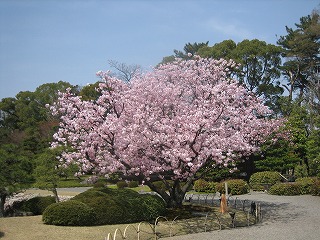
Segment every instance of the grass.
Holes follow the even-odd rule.
[[[47,225],[42,223],[42,216],[30,216],[26,217],[20,217],[0,218],[0,238],[4,240],[22,239],[35,240],[41,239],[56,240],[104,240],[110,232],[112,236],[117,228],[118,234],[123,233],[128,224],[81,227],[70,227]],[[218,216],[221,222],[221,229],[227,229],[232,227],[230,214],[220,214],[218,208],[198,206],[194,205],[190,206],[186,205],[181,209],[172,209],[167,212],[166,217],[169,221],[165,221],[163,217],[156,227],[156,231],[160,237],[170,237],[170,231],[172,235],[182,235],[199,232],[219,230]],[[142,223],[141,228],[140,239],[155,239],[149,223]],[[246,213],[236,210],[236,227],[247,225]],[[131,224],[127,232],[127,239],[137,239],[137,230],[139,223]],[[44,196],[52,193],[46,190],[30,189],[25,192]],[[79,193],[68,191],[64,189],[59,191],[59,195],[64,196],[74,196]],[[143,186],[134,189],[137,191],[150,191],[149,187]],[[176,216],[180,216],[175,221],[170,229],[172,221]],[[205,225],[205,214],[209,213],[207,221]],[[249,223],[254,225],[254,220],[252,216]],[[196,216],[193,214],[195,211],[199,214]],[[118,235],[117,239],[122,239]]]
[[[128,224],[96,226],[88,227],[69,227],[46,225],[42,223],[42,216],[31,216],[27,217],[20,217],[0,218],[0,237],[4,240],[20,239],[37,240],[41,239],[56,240],[86,240],[90,239],[95,240],[104,240],[108,235],[108,233],[114,233],[117,228],[123,232],[128,225]],[[193,233],[201,232],[205,231],[205,216],[197,217],[190,217],[192,218],[176,220],[171,231],[173,235],[183,235]],[[179,212],[175,212],[168,216],[170,220],[169,222],[161,221],[157,226],[156,230],[161,237],[170,237],[170,226],[173,215],[177,214]],[[226,229],[231,228],[231,219],[229,214],[219,214],[217,208],[211,208],[212,212],[215,212],[221,219],[222,229]],[[150,226],[147,222],[141,225],[141,232],[140,239],[155,239]],[[208,231],[220,230],[216,216],[211,214],[208,219],[208,223],[206,227],[207,232]],[[127,239],[137,239],[136,229],[138,228],[138,223],[129,225]],[[246,226],[246,220],[245,216],[241,211],[237,211],[237,218],[236,222],[237,226]],[[201,212],[203,210],[197,209]]]

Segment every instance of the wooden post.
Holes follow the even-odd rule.
[[[223,194],[221,196],[220,206],[220,210],[218,210],[222,213],[226,213],[228,211],[227,208],[227,203],[226,196],[227,195]]]

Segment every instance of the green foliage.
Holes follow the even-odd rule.
[[[124,189],[122,188],[128,187],[128,183],[125,181],[118,181],[117,184],[116,184],[119,189]]]
[[[269,194],[276,195],[283,195],[287,196],[300,195],[301,191],[301,189],[300,184],[294,183],[276,183],[275,185],[271,186],[268,192]]]
[[[18,204],[13,206],[14,209],[20,211],[27,212],[31,212],[35,215],[41,215],[48,206],[54,203],[55,203],[55,198],[52,196],[38,196],[25,201],[19,202]]]
[[[258,172],[251,175],[249,182],[250,185],[253,190],[262,190],[264,189],[263,185],[268,185],[270,186],[275,184],[281,181],[281,177],[279,173],[277,172],[267,171],[263,171],[265,172]]]
[[[66,226],[87,226],[92,225],[95,221],[95,214],[91,207],[90,207],[84,203],[74,200],[70,200],[65,202],[55,203],[46,208],[43,214],[42,219],[45,224],[57,225]]]
[[[95,213],[96,218],[95,223],[97,225],[108,224],[127,223],[145,221],[152,219],[162,214],[165,210],[165,202],[159,196],[147,194],[141,195],[135,191],[128,189],[93,188],[74,197],[73,200],[80,201],[87,204],[88,206],[92,208]]]
[[[146,209],[146,211],[143,211],[143,216],[139,219],[142,220],[149,220],[154,219],[159,216],[164,214],[166,211],[166,204],[162,198],[156,195],[146,194],[142,194],[140,198],[141,200],[141,207],[142,209]]]
[[[320,196],[320,179],[318,178],[316,179],[315,179],[314,183],[311,188],[311,194],[315,196]]]
[[[151,183],[156,186],[157,189],[159,189],[163,191],[168,191],[169,189],[163,181],[155,181]],[[174,182],[170,180],[165,181],[168,183],[170,187],[172,187]]]
[[[128,183],[128,187],[131,188],[135,188],[139,186],[139,182],[137,181],[131,181]]]
[[[194,182],[194,190],[197,192],[211,192],[211,193],[215,192],[217,183],[213,182],[209,182],[202,179],[199,179]]]
[[[240,179],[231,179],[233,180],[228,180],[220,183],[216,185],[216,190],[221,193],[225,193],[225,182],[227,182],[228,188],[228,193],[234,195],[238,195],[245,194],[249,192],[249,187],[247,183],[244,180]]]
[[[295,182],[300,185],[300,193],[303,194],[311,194],[311,191],[312,187],[315,183],[315,178],[307,177],[303,177],[305,178],[300,178],[296,179],[296,181]]]
[[[31,174],[32,168],[32,164],[29,159],[22,154],[17,146],[12,144],[4,144],[0,146],[0,217],[4,215],[4,206],[6,197],[18,192],[23,189],[27,188],[30,184],[32,180]]]

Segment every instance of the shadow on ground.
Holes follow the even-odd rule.
[[[260,202],[261,204],[263,220],[261,221],[264,223],[269,223],[267,222],[273,223],[278,222],[287,223],[295,220],[299,218],[303,214],[303,208],[299,209],[299,211],[293,206],[291,204],[287,203],[276,203],[264,202]]]
[[[2,236],[3,238],[5,234],[4,233],[0,231],[0,239]]]

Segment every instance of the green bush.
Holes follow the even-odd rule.
[[[137,181],[131,181],[128,183],[128,187],[131,188],[135,188],[139,186],[139,182]]]
[[[160,197],[156,195],[148,194],[142,194],[140,198],[140,204],[142,205],[142,209],[146,209],[145,210],[142,216],[139,220],[139,221],[146,220],[150,220],[162,215],[166,212],[166,204],[164,200]]]
[[[194,182],[194,190],[197,192],[215,192],[215,190],[217,183],[212,182],[208,182],[208,181],[201,179],[199,179]]]
[[[161,215],[165,210],[165,204],[161,197],[150,195],[141,195],[135,191],[128,189],[95,188],[79,194],[72,199],[74,200],[81,201],[91,207],[95,213],[96,219],[95,224],[98,225],[110,224],[127,223],[150,220],[155,217]]]
[[[99,181],[93,184],[94,189],[95,188],[102,188],[106,186],[106,182],[103,182]]]
[[[300,185],[300,193],[303,194],[311,194],[311,189],[315,182],[315,178],[309,177],[303,177],[305,178],[300,178],[296,179],[296,183]]]
[[[249,182],[251,189],[255,190],[256,191],[261,191],[265,190],[266,186],[268,188],[273,185],[281,181],[281,177],[279,173],[277,172],[267,171],[263,171],[265,172],[258,172],[251,175]]]
[[[314,183],[311,188],[311,194],[315,196],[320,196],[320,179],[315,179]]]
[[[163,181],[153,181],[155,182],[151,182],[157,187],[155,188],[160,189],[164,191],[168,191],[169,189],[164,183]],[[173,181],[171,180],[167,180],[167,181],[171,187],[173,185]]]
[[[38,196],[25,201],[21,202],[17,205],[19,206],[14,206],[15,209],[20,211],[27,212],[31,212],[35,215],[41,215],[48,206],[54,203],[55,203],[55,198],[52,196]]]
[[[74,200],[79,201],[84,203],[88,206],[92,208],[95,214],[96,218],[95,225],[113,224],[120,223],[124,215],[126,214],[124,210],[119,206],[119,202],[116,202],[113,196],[109,194],[99,191],[95,189],[91,190],[81,193],[71,199]]]
[[[128,187],[128,185],[126,181],[118,181],[116,184],[118,189],[122,189],[126,187]]]
[[[78,201],[70,200],[65,202],[55,203],[47,207],[43,214],[42,219],[44,223],[48,224],[64,226],[87,226],[92,225],[95,221],[95,214],[92,209],[87,205]]]
[[[300,195],[301,189],[300,184],[298,183],[294,183],[295,182],[291,183],[278,183],[270,187],[268,193],[274,195],[283,195],[287,196]]]
[[[216,185],[216,190],[221,193],[225,193],[225,182],[227,182],[228,186],[228,193],[234,195],[238,195],[245,194],[249,192],[249,187],[247,183],[244,180],[240,179],[234,179],[232,180],[228,180],[220,183]]]

